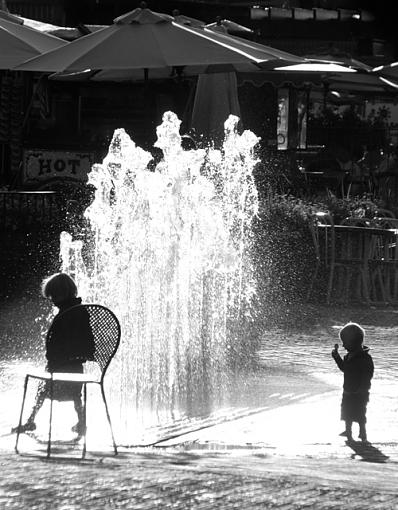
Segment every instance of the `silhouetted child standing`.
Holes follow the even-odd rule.
[[[348,441],[352,441],[352,423],[356,421],[359,425],[359,437],[363,442],[367,441],[366,426],[366,410],[369,399],[369,392],[374,371],[374,367],[372,357],[368,354],[369,349],[363,345],[365,333],[364,329],[355,323],[348,323],[340,331],[339,336],[343,346],[347,350],[347,354],[342,359],[338,351],[338,344],[335,344],[332,355],[337,365],[344,374],[343,393],[341,407],[341,419],[345,421],[345,430],[341,435],[346,436]]]

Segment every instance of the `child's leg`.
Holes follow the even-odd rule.
[[[359,437],[363,442],[367,441],[366,423],[367,422],[359,422]]]
[[[347,440],[351,440],[353,439],[352,434],[352,421],[350,420],[346,420],[345,423],[345,434],[347,438]]]
[[[38,412],[42,406],[47,395],[45,384],[38,387],[38,389],[35,398],[35,402],[33,408],[29,417],[25,424],[12,428],[12,434],[17,432],[22,433],[28,431],[33,431],[36,429],[36,425],[34,422],[36,416]]]
[[[77,424],[71,429],[75,432],[76,432],[81,435],[85,433],[85,420],[82,402],[80,395],[79,397],[74,398],[74,407],[77,414],[78,420]]]
[[[35,402],[30,415],[26,423],[27,424],[33,424],[36,416],[38,412],[41,408],[47,395],[47,391],[45,385],[43,385],[38,388],[35,399]]]

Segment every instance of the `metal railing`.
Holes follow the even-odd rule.
[[[0,229],[11,231],[29,227],[35,228],[58,223],[64,216],[64,202],[56,192],[50,191],[0,191]]]

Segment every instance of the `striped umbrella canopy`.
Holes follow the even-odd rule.
[[[28,59],[62,46],[68,44],[61,39],[41,32],[32,28],[27,27],[19,23],[4,19],[0,16],[0,69],[11,69]]]
[[[151,11],[143,6],[115,19],[113,25],[92,33],[38,57],[29,60],[15,69],[19,70],[49,72],[103,72],[130,73],[134,80],[138,73],[146,78],[156,78],[160,74],[169,73],[176,68],[183,70],[184,74],[199,74],[207,71],[213,66],[213,71],[220,72],[244,65],[257,69],[263,65],[304,62],[303,58],[256,43],[210,30],[191,26],[178,22],[171,16]]]

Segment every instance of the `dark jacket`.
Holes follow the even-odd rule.
[[[53,371],[76,371],[85,361],[94,359],[95,346],[93,334],[90,325],[88,312],[84,307],[80,306],[81,302],[81,298],[75,298],[62,304],[59,308],[59,313],[55,316],[53,321],[47,334],[46,343],[46,357],[48,361],[48,370]]]
[[[369,348],[364,346],[360,351],[347,353],[342,360],[338,353],[333,356],[339,368],[344,374],[344,381],[343,388],[345,392],[352,393],[365,393],[369,392],[374,371],[374,367],[372,358],[369,354]]]

